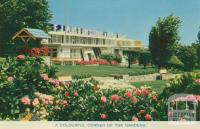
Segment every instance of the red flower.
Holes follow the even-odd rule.
[[[135,92],[135,94],[140,95],[142,94],[142,91],[137,89]]]
[[[70,95],[70,93],[69,92],[65,92],[65,97],[71,96]]]
[[[133,97],[132,96],[132,92],[126,92],[125,95],[126,96],[129,98]]]
[[[137,103],[137,99],[138,98],[134,97],[132,98],[131,99],[131,100],[134,104]]]
[[[107,117],[107,115],[105,114],[100,114],[100,118],[102,119],[106,119]]]
[[[79,95],[78,92],[75,92],[74,95],[76,97]]]
[[[121,98],[117,95],[112,95],[111,98],[112,101],[117,101]]]
[[[17,58],[17,60],[24,60],[25,58],[25,56],[23,55],[18,55]]]
[[[133,116],[132,119],[132,121],[139,121],[139,119],[135,116]]]
[[[151,115],[150,114],[146,114],[145,116],[145,120],[149,121],[150,119],[151,121]]]
[[[140,114],[144,115],[145,114],[145,110],[140,110]]]
[[[142,93],[145,97],[148,96],[148,90],[147,89],[143,89],[142,92]]]
[[[105,96],[102,96],[101,98],[101,102],[104,103],[106,103],[107,100]]]
[[[120,64],[116,61],[112,61],[112,63],[111,61],[112,65],[116,65]]]

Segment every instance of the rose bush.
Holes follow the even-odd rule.
[[[158,94],[147,87],[137,88],[133,87],[128,89],[115,89],[111,88],[107,89],[100,89],[97,82],[93,79],[87,82],[82,80],[70,83],[63,91],[60,97],[68,102],[68,104],[63,110],[59,110],[50,120],[60,120],[64,121],[68,120],[73,121],[105,121],[126,121],[137,120],[141,121],[160,120],[167,120],[167,114],[166,116],[167,111],[162,110],[163,102],[157,100]]]
[[[37,57],[27,57],[23,55],[20,55],[15,58],[7,58],[7,59],[4,63],[0,65],[0,113],[3,118],[18,119],[24,115],[22,114],[28,110],[31,110],[32,112],[33,106],[37,104],[37,103],[36,99],[33,104],[32,106],[32,100],[33,102],[35,92],[40,92],[44,94],[51,94],[55,93],[55,87],[57,87],[48,80],[54,80],[55,76],[56,69],[53,67],[46,65],[41,58]]]

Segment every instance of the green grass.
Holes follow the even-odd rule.
[[[130,69],[125,67],[111,66],[104,66],[106,65],[98,66],[90,66],[78,65],[74,66],[70,65],[60,66],[62,65],[56,65],[56,66],[58,69],[59,70],[57,74],[59,76],[76,75],[88,75],[104,77],[109,76],[111,74],[122,74],[137,75],[148,74],[157,72],[157,69],[153,68],[142,69],[144,68],[140,66],[134,66]]]
[[[161,93],[166,86],[166,83],[169,81],[159,80],[155,80],[157,81],[153,81],[139,82],[132,82],[131,85],[133,85],[138,88],[145,85],[150,87],[158,93]]]

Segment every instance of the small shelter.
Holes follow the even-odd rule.
[[[14,40],[18,38],[22,39],[22,40],[25,44],[25,48],[29,49],[28,48],[28,43],[31,39],[35,40],[39,40],[41,43],[41,41],[46,39],[46,40],[50,38],[49,35],[42,30],[40,29],[24,28],[22,29],[13,36],[12,40]]]

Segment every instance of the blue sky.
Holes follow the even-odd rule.
[[[181,41],[179,41],[183,44],[189,44],[197,40],[197,34],[199,30],[200,22],[200,0],[49,0],[50,8],[53,14],[52,23],[61,24],[78,27],[82,27],[90,29],[94,29],[99,31],[116,32],[127,35],[129,38],[142,40],[144,46],[148,46],[148,36],[152,26],[153,26],[159,17],[164,17],[169,15],[173,13],[177,16],[179,16],[182,21],[180,29]]]

